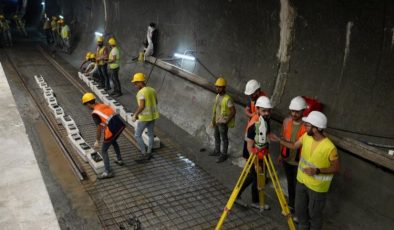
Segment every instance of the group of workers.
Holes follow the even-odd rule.
[[[136,123],[135,130],[135,137],[139,147],[140,153],[135,161],[138,163],[147,163],[153,156],[153,146],[154,136],[153,129],[154,131],[155,120],[159,118],[159,114],[157,106],[158,102],[156,90],[146,85],[145,75],[142,73],[135,73],[131,81],[139,91],[136,95],[137,104],[137,108],[133,114],[132,121]],[[105,169],[103,173],[97,177],[103,179],[112,177],[113,173],[111,169],[108,154],[108,148],[112,145],[114,148],[116,155],[115,163],[122,167],[123,163],[119,147],[117,143],[117,139],[125,127],[125,124],[111,107],[102,103],[98,103],[93,93],[88,92],[83,95],[82,99],[82,103],[92,110],[92,117],[97,128],[96,140],[93,147],[98,148],[101,138],[101,133],[104,132],[104,139],[101,149],[101,153],[103,157]],[[147,129],[147,134],[149,138],[147,148],[142,137],[144,129]]]
[[[65,22],[64,18],[59,18],[59,20],[57,16],[52,16],[52,20],[51,20],[47,17],[44,18],[43,29],[45,33],[46,39],[48,44],[52,44],[67,53],[70,53],[71,46],[70,42],[71,34],[70,28]]]
[[[13,43],[11,32],[11,21],[7,19],[4,15],[0,14],[0,30],[1,34],[0,41],[1,46],[12,47]],[[13,16],[13,20],[16,28],[22,35],[27,36],[27,33],[25,27],[25,22],[22,18],[22,17],[16,14]]]
[[[269,141],[278,142],[281,146],[278,162],[282,163],[285,171],[288,187],[288,204],[296,222],[298,222],[298,229],[321,229],[323,221],[323,211],[332,179],[334,174],[338,172],[340,167],[337,150],[333,143],[324,135],[324,131],[327,127],[327,118],[322,112],[313,111],[304,117],[304,111],[308,106],[303,97],[299,96],[292,99],[289,106],[290,116],[283,120],[281,138],[273,133],[270,127],[270,115],[273,108],[271,101],[261,89],[259,83],[255,80],[251,80],[246,83],[245,93],[250,99],[245,109],[248,121],[245,133],[245,142],[243,155],[246,159],[252,154],[263,151],[269,152]],[[136,98],[138,105],[132,119],[136,123],[135,136],[141,152],[136,160],[139,163],[147,162],[152,158],[153,132],[155,120],[159,118],[159,114],[157,106],[158,102],[156,91],[146,85],[144,73],[135,73],[131,82],[139,89]],[[105,167],[104,173],[97,178],[101,179],[108,178],[113,176],[107,152],[110,145],[114,146],[116,157],[115,163],[123,165],[119,147],[116,141],[125,126],[123,122],[111,107],[96,102],[93,93],[86,93],[82,98],[82,103],[92,110],[92,116],[97,128],[95,147],[99,146],[102,131],[104,134],[104,140],[102,146],[102,151]],[[226,93],[226,80],[220,76],[215,83],[217,95],[214,101],[212,121],[211,125],[214,129],[215,149],[210,155],[220,156],[216,162],[224,162],[228,156],[228,129],[235,127],[235,106],[230,95]],[[252,167],[239,193],[236,203],[245,206],[241,196],[243,191],[252,183],[252,202],[251,207],[257,208],[270,209],[269,205],[259,206],[259,189],[257,185],[257,177],[256,170]],[[148,131],[149,141],[147,149],[142,138],[142,133],[145,127]],[[263,167],[263,162],[259,161],[260,167]]]
[[[101,36],[97,38],[97,45],[96,52],[87,52],[85,59],[80,67],[80,72],[84,73],[85,75],[90,76],[98,83],[99,88],[102,88],[110,94],[108,95],[115,97],[119,97],[123,95],[119,78],[120,60],[120,51],[117,45],[116,40],[112,37],[108,39],[108,48],[104,43],[104,38]],[[110,79],[113,84],[113,89],[111,93],[111,88]]]
[[[243,156],[247,160],[250,154],[255,154],[259,152],[269,152],[269,141],[278,142],[281,146],[278,160],[283,166],[286,176],[288,188],[288,203],[290,210],[293,214],[295,222],[298,222],[298,229],[321,229],[323,221],[323,211],[333,175],[339,171],[340,167],[337,150],[333,143],[324,135],[324,131],[327,127],[327,118],[321,111],[312,111],[304,117],[304,110],[308,107],[304,97],[298,96],[292,99],[289,106],[290,116],[284,119],[280,137],[273,133],[270,127],[270,115],[273,108],[271,101],[261,89],[260,84],[255,80],[251,80],[246,83],[245,93],[250,99],[245,109],[245,113],[248,119],[245,135],[245,142]],[[218,163],[227,159],[228,140],[227,133],[229,128],[234,127],[235,108],[230,96],[225,92],[226,82],[221,76],[215,84],[218,95],[214,101],[212,125],[215,129],[214,135],[215,139],[215,150],[209,155],[219,155]],[[242,206],[246,206],[241,196],[246,187],[252,184],[252,207],[260,209],[270,209],[268,204],[260,208],[256,169],[252,167],[238,195],[236,203]],[[260,167],[263,167],[263,162],[259,161]],[[222,143],[222,151],[219,150]]]
[[[315,110],[304,116],[307,104],[303,97],[299,96],[292,99],[289,106],[290,116],[284,119],[280,137],[273,133],[270,127],[270,115],[273,108],[271,101],[261,89],[259,82],[253,79],[247,82],[244,93],[250,98],[244,110],[248,120],[245,130],[243,156],[247,160],[251,154],[263,151],[269,151],[269,142],[279,142],[281,146],[278,160],[283,166],[286,176],[288,187],[288,205],[298,224],[298,229],[321,229],[322,225],[323,210],[329,189],[334,173],[339,172],[339,165],[338,154],[335,146],[324,134],[324,130],[327,126],[327,117],[321,112]],[[132,119],[136,122],[135,137],[141,151],[135,162],[142,163],[149,161],[152,157],[152,150],[154,137],[153,132],[155,120],[159,118],[157,93],[154,89],[146,85],[144,73],[135,73],[131,81],[138,90],[136,97],[138,105]],[[82,103],[92,110],[92,116],[97,128],[95,147],[99,147],[102,132],[104,132],[104,139],[101,149],[105,167],[105,172],[97,177],[100,179],[109,178],[113,176],[109,161],[108,152],[109,146],[113,145],[116,155],[115,163],[123,165],[119,147],[116,141],[125,126],[123,122],[111,107],[98,102],[92,93],[86,93],[82,98]],[[103,37],[98,37],[96,53],[87,53],[86,60],[81,66],[81,71],[88,75],[92,75],[103,89],[109,92],[111,88],[107,70],[108,65],[114,89],[110,94],[115,97],[122,96],[118,75],[120,64],[119,50],[116,45],[116,41],[113,37],[108,39],[109,49],[105,46]],[[235,127],[235,118],[236,112],[235,105],[231,97],[226,91],[226,80],[221,76],[215,82],[217,95],[213,104],[211,127],[214,128],[215,149],[208,155],[218,156],[217,163],[224,162],[228,157],[228,129]],[[245,206],[241,197],[244,190],[251,184],[252,198],[251,207],[257,208],[270,209],[269,205],[259,206],[259,192],[256,169],[252,167],[240,191],[236,203]],[[149,141],[147,148],[142,138],[142,134],[145,127],[148,132]],[[262,168],[264,163],[260,161]]]

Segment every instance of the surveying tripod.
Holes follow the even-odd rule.
[[[273,183],[274,188],[283,213],[287,219],[287,222],[290,230],[294,230],[296,229],[288,206],[282,189],[274,166],[271,158],[269,154],[267,149],[265,149],[261,151],[254,151],[249,157],[232,192],[230,197],[217,224],[215,230],[220,230],[234,203],[237,198],[240,191],[248,175],[253,164],[254,164],[256,170],[257,176],[257,181],[259,193],[259,204],[261,211],[264,207],[265,201],[264,186],[265,188],[265,172],[267,168],[270,177]],[[259,163],[259,158],[263,158],[263,164],[261,167]]]

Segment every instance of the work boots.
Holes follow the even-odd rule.
[[[227,154],[222,154],[224,153],[220,154],[219,158],[217,159],[216,163],[221,163],[227,160],[228,156]]]
[[[149,161],[153,156],[153,154],[151,153],[148,153],[144,154],[139,154],[137,158],[137,159],[134,160],[138,163],[145,163]]]
[[[97,179],[105,179],[113,177],[113,173],[112,172],[108,172],[104,171],[102,174],[97,176]]]

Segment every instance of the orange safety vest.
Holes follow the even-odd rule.
[[[255,107],[255,102],[252,100],[251,99],[250,105],[251,113],[255,113],[257,110],[256,105]],[[263,96],[267,96],[266,93],[265,93],[262,91],[260,91],[260,93],[258,97]]]
[[[257,113],[256,115],[257,109],[255,105],[255,103],[252,99],[250,102],[250,106],[249,106],[251,111],[254,115],[250,118],[249,119],[249,120],[246,126],[245,133],[247,133],[247,131],[255,122],[259,120],[259,116]],[[262,96],[266,96],[266,92],[265,94],[262,90],[259,95],[259,97]]]
[[[285,124],[283,126],[282,134],[285,140],[290,141],[291,139],[293,124],[293,119],[290,118],[288,122]],[[305,125],[302,123],[301,123],[296,135],[296,140],[298,140],[306,131]],[[282,147],[281,154],[284,159],[287,159],[290,155],[290,150],[287,148],[283,146]],[[300,157],[301,149],[303,148],[299,148],[296,153],[295,160],[297,162],[299,161]]]
[[[101,120],[101,122],[100,124],[104,130],[104,141],[110,139],[113,135],[108,126],[109,123],[112,117],[116,114],[110,106],[103,104],[97,103],[94,107],[94,109],[92,113],[92,115],[95,114],[99,116]]]

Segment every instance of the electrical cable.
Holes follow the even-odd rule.
[[[156,57],[155,60],[153,64],[147,79],[146,82],[146,84],[149,82],[151,74],[156,65],[156,63],[158,59]]]

